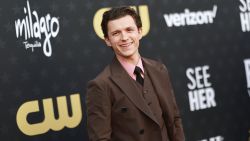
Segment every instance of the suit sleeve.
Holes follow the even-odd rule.
[[[168,71],[165,65],[163,65],[163,69],[165,70],[167,76],[167,80],[168,84],[167,84],[169,87],[171,91],[171,94],[173,106],[173,118],[172,118],[174,123],[173,124],[173,129],[174,127],[173,131],[172,140],[175,141],[185,141],[185,137],[183,129],[182,121],[178,106],[176,102],[176,101],[173,89],[170,78],[168,72]]]
[[[111,137],[112,128],[111,127],[111,101],[108,92],[108,90],[102,85],[93,80],[88,83],[86,100],[87,110],[87,126],[89,138],[90,141],[109,141]]]

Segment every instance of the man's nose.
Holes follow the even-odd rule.
[[[123,40],[127,40],[128,38],[128,34],[124,32],[122,32],[121,35],[121,39]]]

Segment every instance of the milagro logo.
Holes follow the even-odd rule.
[[[33,53],[34,49],[34,48],[38,48],[43,46],[43,51],[45,56],[50,57],[52,54],[52,50],[51,41],[50,42],[51,37],[55,38],[58,35],[60,26],[59,23],[59,18],[55,17],[51,17],[50,13],[45,16],[39,18],[38,14],[35,10],[31,11],[29,1],[27,1],[27,7],[24,7],[24,13],[26,16],[22,19],[18,19],[15,21],[16,37],[18,38],[22,38],[20,37],[24,36],[25,40],[23,43],[26,49],[32,48],[31,49]],[[43,38],[45,38],[43,42],[42,44],[41,42]]]

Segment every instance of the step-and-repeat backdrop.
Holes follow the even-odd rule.
[[[101,16],[104,11],[114,6],[128,5],[134,7],[141,16],[143,24],[143,38],[140,45],[140,51],[143,56],[158,60],[166,64],[169,70],[176,97],[183,119],[183,123],[187,141],[250,141],[250,0],[116,0],[20,0],[6,0],[0,2],[0,131],[1,141],[88,141],[86,125],[86,112],[85,99],[87,82],[95,77],[113,58],[113,51],[105,45],[102,39],[102,34],[100,26]]]

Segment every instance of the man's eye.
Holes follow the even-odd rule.
[[[133,29],[129,29],[131,28],[128,29],[126,30],[130,32],[133,31]]]
[[[114,36],[118,35],[118,32],[114,32],[112,35]]]

